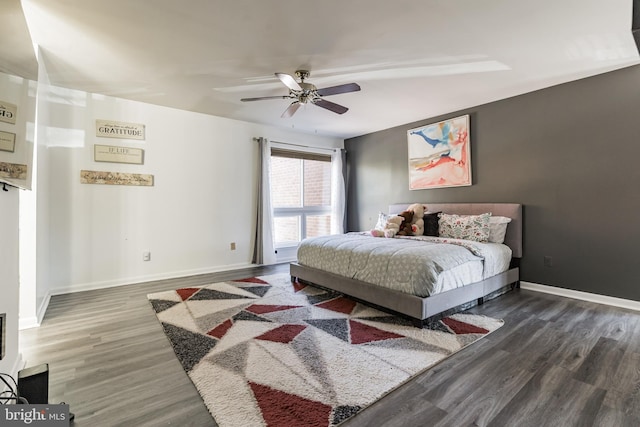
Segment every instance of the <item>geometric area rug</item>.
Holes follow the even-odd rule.
[[[346,420],[419,373],[502,326],[504,321],[483,316],[460,313],[446,318],[427,329],[419,329],[404,319],[361,304],[338,293],[291,281],[289,274],[275,274],[150,294],[148,298],[181,364],[199,392],[205,404],[219,426],[334,426]]]

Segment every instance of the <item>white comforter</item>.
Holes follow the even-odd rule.
[[[464,240],[422,236],[401,237],[392,239],[371,237],[369,233],[349,233],[341,235],[322,236],[303,240],[298,249],[298,260],[300,264],[380,286],[423,297],[475,282],[500,273],[508,269],[511,257],[511,250],[507,245],[492,243],[482,243]]]

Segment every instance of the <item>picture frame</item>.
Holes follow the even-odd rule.
[[[4,101],[0,100],[0,122],[3,122],[11,124],[16,124],[17,109],[17,105]]]
[[[469,114],[418,127],[407,131],[408,149],[408,164],[409,186],[410,190],[416,190],[465,186],[472,185],[470,134],[469,123]]]
[[[129,173],[121,172],[102,171],[80,170],[80,184],[87,184],[117,185],[132,186],[154,186],[154,175],[148,174]]]
[[[96,137],[126,139],[144,141],[146,137],[146,127],[144,124],[124,122],[110,120],[96,119]]]
[[[23,164],[6,162],[0,161],[0,180],[6,178],[10,179],[14,179],[25,180],[27,177],[28,169],[28,165]],[[11,184],[11,182],[8,183]]]
[[[16,134],[10,132],[0,131],[0,151],[11,152],[11,153],[15,152],[15,146]]]
[[[94,161],[97,162],[117,163],[136,164],[140,165],[144,164],[144,150],[137,148],[94,144]]]

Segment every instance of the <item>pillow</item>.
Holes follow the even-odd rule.
[[[378,219],[376,224],[374,228],[375,230],[379,230],[383,231],[385,230],[385,226],[390,215],[388,215],[382,212],[380,212],[378,216]]]
[[[481,242],[488,242],[490,230],[488,224],[492,213],[486,213],[479,215],[460,215],[439,213],[439,233],[440,237],[452,238],[469,240]]]
[[[508,223],[511,223],[511,218],[498,216],[492,216],[489,221],[489,236],[488,241],[494,243],[503,243],[505,238]]]
[[[439,236],[439,227],[438,225],[440,212],[430,213],[425,213],[423,217],[424,223],[424,235],[428,236],[432,236],[436,237]]]

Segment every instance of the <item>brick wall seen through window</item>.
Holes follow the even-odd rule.
[[[276,247],[296,245],[302,238],[330,234],[331,189],[331,162],[324,161],[271,156],[271,179],[272,201],[274,212],[274,242]]]

